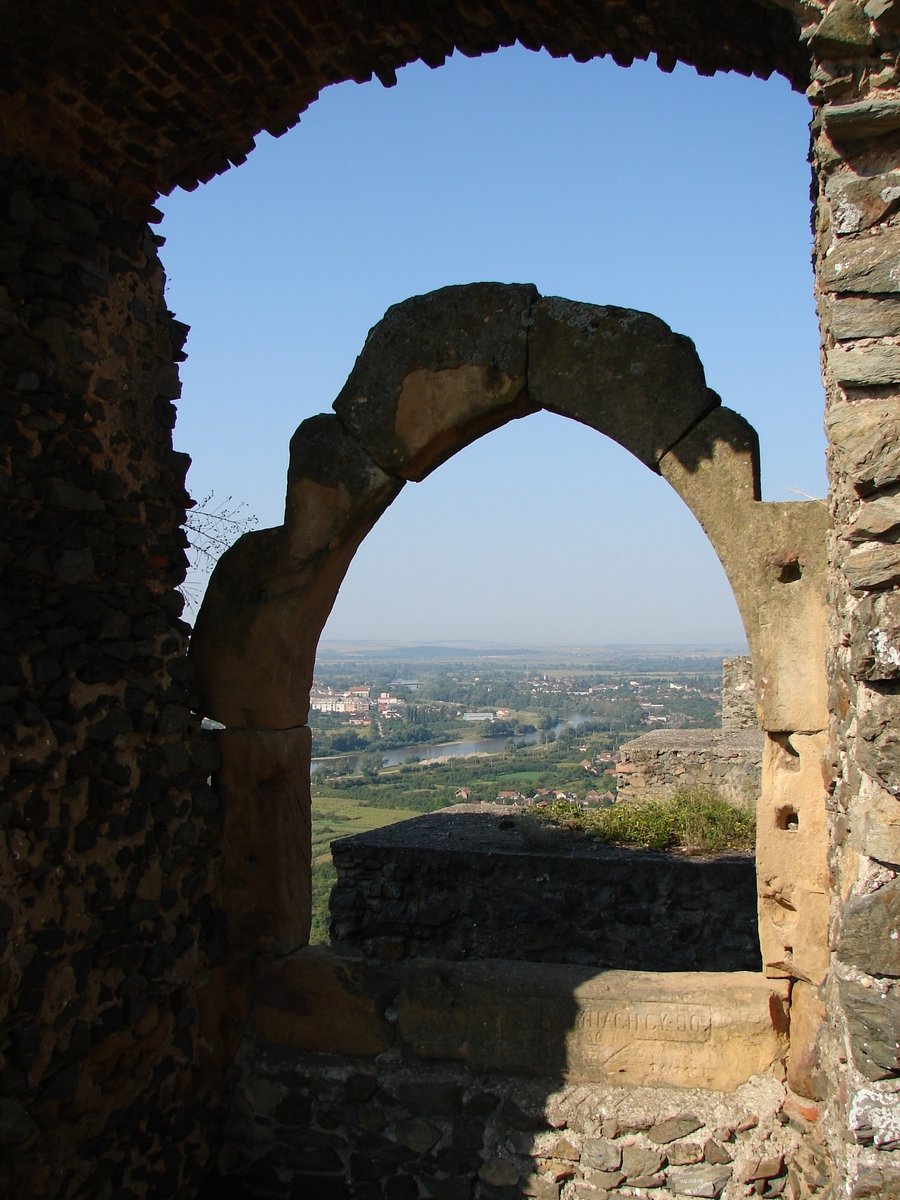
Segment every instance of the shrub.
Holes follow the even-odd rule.
[[[527,845],[544,849],[559,847],[566,838],[581,836],[616,845],[647,849],[677,849],[696,854],[752,850],[755,839],[755,813],[752,806],[729,803],[712,789],[691,788],[678,791],[672,796],[622,803],[606,808],[585,810],[570,802],[560,802],[533,808],[519,819],[519,828]]]

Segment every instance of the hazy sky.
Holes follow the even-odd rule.
[[[371,328],[393,302],[449,284],[485,280],[535,283],[542,293],[651,311],[695,342],[712,388],[756,427],[761,441],[765,500],[825,495],[822,393],[812,292],[807,103],[778,78],[765,82],[727,75],[704,80],[685,67],[668,76],[649,63],[622,70],[609,61],[578,64],[516,49],[472,61],[457,55],[439,71],[415,64],[401,72],[396,88],[348,84],[328,89],[296,129],[277,141],[263,135],[247,163],[190,194],[178,192],[162,202],[169,305],[191,328],[175,444],[193,456],[189,489],[244,501],[263,526],[281,523],[289,438],[302,419],[330,408]],[[695,520],[667,484],[602,435],[562,418],[540,413],[489,434],[418,485],[407,486],[356,555],[325,637],[565,642],[740,642],[743,630],[723,571]]]

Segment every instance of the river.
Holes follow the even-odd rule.
[[[500,736],[445,743],[421,743],[382,751],[382,766],[395,766],[415,761],[425,763],[451,758],[495,754],[505,752],[510,736]],[[315,772],[322,764],[339,765],[349,772],[356,769],[360,754],[352,753],[326,758],[312,758],[311,773]],[[557,736],[565,728],[576,728],[596,718],[586,714],[574,714],[569,718],[559,721],[552,729]],[[530,745],[538,743],[542,735],[538,732],[514,735],[513,739],[517,745]]]

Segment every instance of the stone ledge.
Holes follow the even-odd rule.
[[[387,969],[368,960],[310,948],[260,966],[256,985],[256,1034],[268,1042],[298,1050],[374,1058],[393,1044],[404,1059],[460,1061],[476,1068],[529,1076],[562,1077],[574,1081],[732,1090],[787,1054],[787,983],[749,972],[652,974],[495,960],[461,963],[424,959]]]

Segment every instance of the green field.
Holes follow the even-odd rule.
[[[329,846],[334,839],[368,831],[460,802],[456,793],[461,786],[471,789],[471,800],[494,800],[498,791],[516,791],[529,794],[540,787],[583,793],[590,788],[604,790],[614,783],[609,776],[587,774],[581,765],[582,758],[610,748],[612,738],[604,732],[576,739],[589,747],[586,751],[556,743],[531,746],[512,752],[477,758],[452,760],[442,764],[412,764],[338,777],[312,778],[312,838],[313,906],[312,941],[328,941],[328,903],[335,876]]]
[[[312,916],[311,941],[317,943],[328,942],[328,905],[330,892],[336,878],[329,845],[335,839],[385,826],[417,815],[414,810],[371,806],[356,799],[331,795],[318,795],[314,789],[312,808]]]

